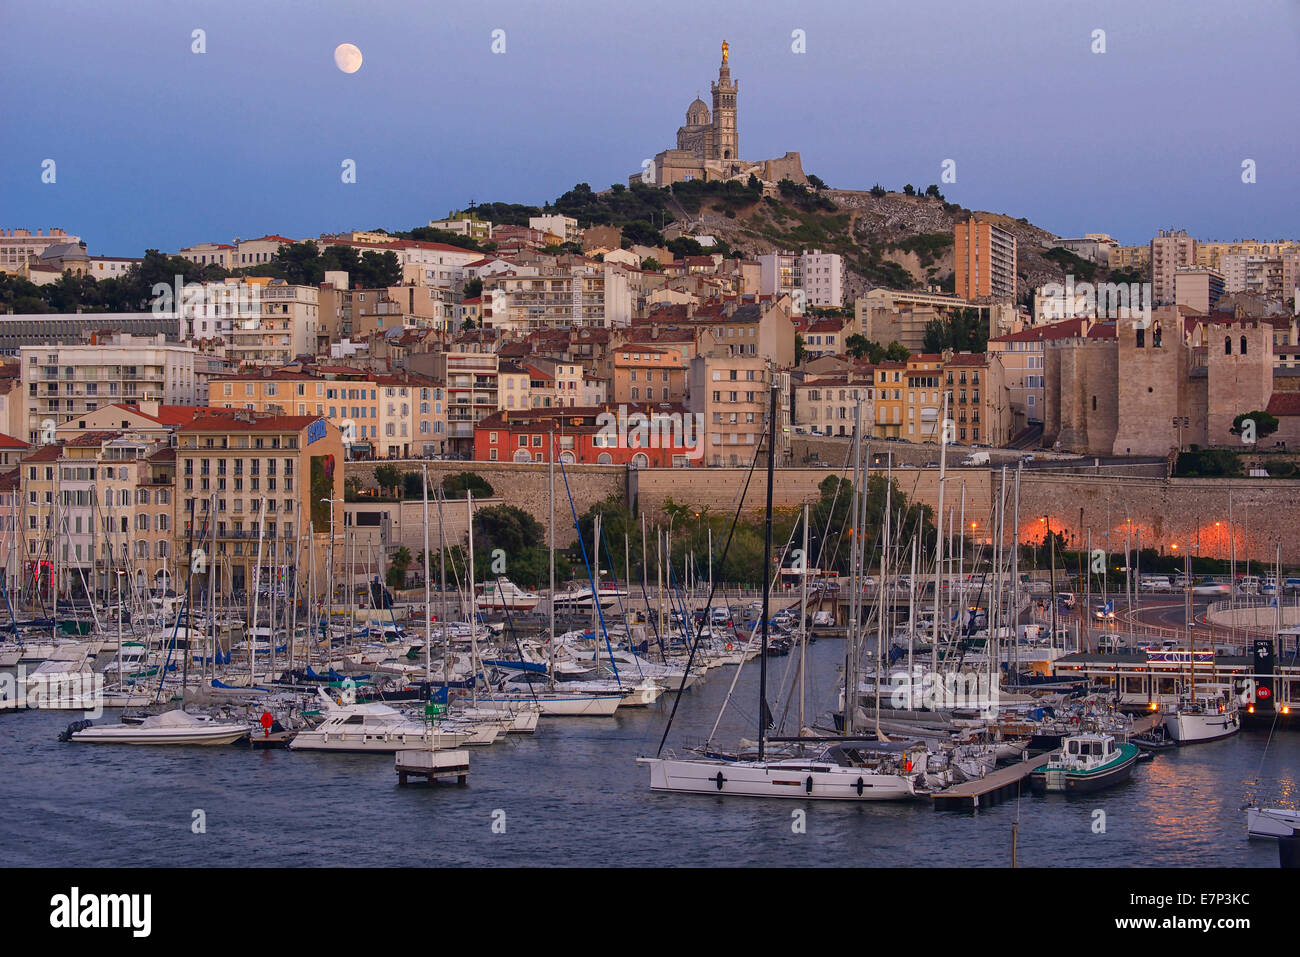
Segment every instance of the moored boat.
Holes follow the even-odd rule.
[[[1046,763],[1030,773],[1030,787],[1036,792],[1070,792],[1081,793],[1099,790],[1121,782],[1129,777],[1140,752],[1135,744],[1117,742],[1113,734],[1087,733],[1064,737],[1060,752],[1051,755]]]

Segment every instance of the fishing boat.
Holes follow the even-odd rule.
[[[1065,737],[1060,752],[1052,754],[1047,763],[1035,769],[1030,776],[1030,788],[1038,793],[1049,792],[1085,793],[1099,790],[1121,782],[1129,777],[1140,752],[1135,744],[1117,742],[1113,735],[1088,733]]]
[[[248,735],[253,729],[251,725],[214,721],[177,709],[148,717],[138,724],[125,723],[96,725],[85,722],[74,723],[60,739],[80,743],[146,745],[200,745],[211,746],[231,744]]]

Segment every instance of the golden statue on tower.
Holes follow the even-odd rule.
[[[729,46],[727,42],[723,41],[721,49],[722,53],[722,61],[724,64],[728,62],[729,52]]]

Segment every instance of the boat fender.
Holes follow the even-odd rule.
[[[863,794],[864,788],[864,781],[862,777],[859,777],[856,782],[856,791],[859,797]]]
[[[718,792],[721,791],[726,780],[721,771],[716,774],[715,781]]]
[[[805,784],[806,793],[811,794],[813,787],[813,778],[811,774],[807,778]]]
[[[905,768],[906,773],[911,773],[913,770],[913,763],[910,759],[906,761]]]

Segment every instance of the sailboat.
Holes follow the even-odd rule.
[[[1192,620],[1190,558],[1187,559],[1186,612],[1189,652],[1189,690],[1164,717],[1164,725],[1170,739],[1180,745],[1206,742],[1230,736],[1240,731],[1239,701],[1230,684],[1209,684],[1198,689],[1196,679],[1197,654],[1194,633],[1189,626]]]
[[[917,795],[925,766],[924,747],[858,747],[841,738],[826,748],[826,740],[801,739],[808,743],[821,745],[813,756],[797,755],[768,758],[767,739],[772,717],[767,701],[767,647],[770,633],[773,497],[777,410],[776,382],[770,384],[767,446],[767,486],[763,581],[757,753],[755,758],[726,756],[681,758],[663,751],[663,741],[654,757],[638,757],[637,762],[650,768],[650,789],[658,791],[795,799],[867,801],[910,799]]]

